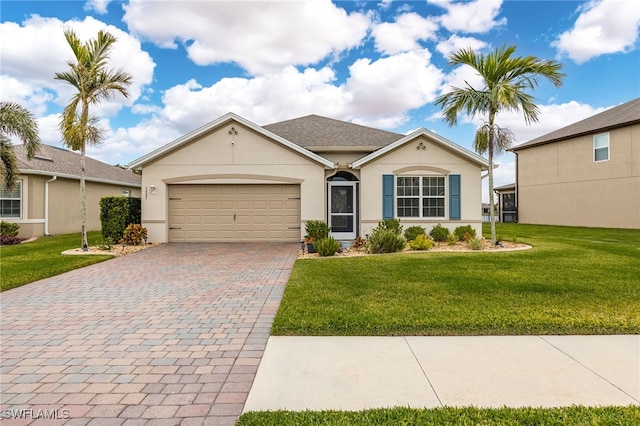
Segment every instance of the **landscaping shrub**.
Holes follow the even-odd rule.
[[[401,224],[399,219],[392,218],[390,219],[383,219],[385,220],[379,222],[378,224],[378,228],[388,230],[393,232],[398,236],[402,235],[402,230],[403,228]]]
[[[352,244],[351,247],[355,249],[359,249],[364,248],[366,241],[365,239],[358,235]]]
[[[443,242],[447,241],[447,238],[449,234],[449,229],[438,224],[438,225],[434,226],[432,230],[430,231],[430,235],[434,241]]]
[[[10,222],[1,221],[0,224],[0,235],[5,236],[17,237],[19,230],[20,226],[18,224]]]
[[[140,245],[146,242],[147,234],[147,229],[143,227],[139,224],[131,224],[126,227],[124,232],[122,241],[127,244],[132,245]]]
[[[100,201],[100,217],[102,232],[102,236],[105,240],[109,238],[113,241],[119,241],[122,237],[128,224],[139,224],[141,221],[141,199],[137,198],[119,196],[117,197],[103,197]]]
[[[453,234],[448,234],[446,239],[449,246],[450,245],[455,245],[458,241],[457,237]]]
[[[0,244],[1,246],[8,245],[12,245],[21,243],[25,239],[10,235],[0,234]]]
[[[426,250],[430,249],[433,245],[433,240],[425,234],[419,234],[413,240],[409,241],[410,248],[414,250]]]
[[[474,250],[481,250],[483,247],[483,240],[479,238],[475,237],[468,240],[467,241],[467,245],[469,249]]]
[[[476,232],[471,225],[466,225],[464,226],[459,226],[454,230],[454,234],[456,237],[458,241],[468,241],[471,239],[476,237]]]
[[[420,235],[426,235],[426,230],[421,226],[411,226],[405,230],[404,234],[405,240],[409,241],[413,240]]]
[[[315,241],[313,246],[317,253],[321,256],[332,256],[341,248],[341,243],[332,237],[327,237]]]
[[[397,252],[403,250],[406,244],[404,238],[393,230],[384,228],[379,226],[373,230],[366,243],[365,244],[365,251],[370,254],[389,253]]]
[[[305,227],[307,243],[308,242],[312,243],[318,240],[328,237],[329,231],[329,226],[325,223],[321,221],[314,220],[306,221]]]

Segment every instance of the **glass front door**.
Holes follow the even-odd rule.
[[[356,236],[356,182],[328,182],[328,202],[329,212],[328,210],[329,225],[331,232],[331,236],[339,240],[353,240]]]

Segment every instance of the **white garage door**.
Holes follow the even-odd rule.
[[[169,242],[222,242],[245,241],[300,241],[300,185],[267,185],[222,184],[218,185],[169,185]]]

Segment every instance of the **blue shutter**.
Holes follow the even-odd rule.
[[[387,219],[394,218],[394,175],[383,175],[383,219]]]
[[[461,220],[461,176],[452,174],[453,175],[449,175],[449,220]]]

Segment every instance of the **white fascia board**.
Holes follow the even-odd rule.
[[[334,169],[336,164],[279,136],[234,113],[230,112],[221,117],[149,153],[133,161],[126,166],[130,169],[139,168],[153,160],[204,134],[213,129],[231,121],[235,121],[246,126],[255,131],[321,164],[330,169]]]
[[[364,157],[355,161],[351,165],[352,168],[356,169],[361,167],[367,163],[405,144],[414,140],[420,136],[424,136],[445,147],[457,153],[472,162],[480,165],[482,170],[488,169],[488,160],[460,146],[425,128],[420,128],[414,132]]]
[[[57,177],[75,180],[80,180],[82,176],[76,175],[63,173],[59,173],[50,171],[44,171],[28,169],[19,169],[19,173],[22,175],[28,175],[57,176]],[[134,183],[128,182],[111,180],[86,176],[84,181],[92,182],[109,184],[113,185],[126,186],[140,188],[143,186],[138,183]]]

